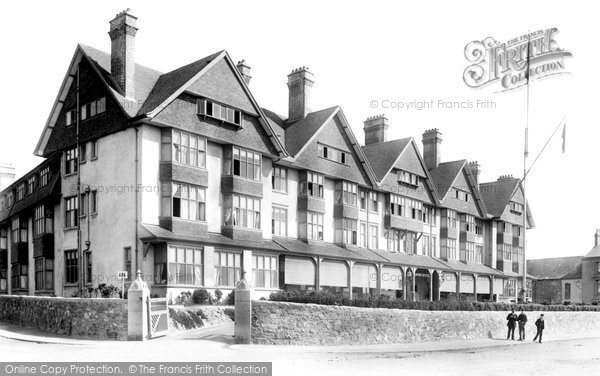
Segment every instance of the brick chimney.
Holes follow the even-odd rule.
[[[477,161],[473,161],[468,163],[468,167],[470,170],[470,171],[474,178],[476,185],[480,184],[479,183],[479,176],[481,171],[480,166],[480,165]]]
[[[384,114],[373,116],[367,118],[364,122],[365,145],[369,145],[387,141],[387,132],[389,125],[388,120]]]
[[[248,85],[251,79],[250,70],[252,69],[245,62],[245,60],[242,60],[237,63],[237,68],[241,75],[244,79],[245,83]]]
[[[309,70],[308,68],[303,66],[299,68],[294,69],[288,76],[289,100],[288,121],[295,121],[303,119],[307,114],[311,112],[310,105],[310,96],[312,87],[314,83],[312,79],[313,74]]]
[[[599,246],[600,244],[600,228],[598,229],[597,229],[594,238],[595,236],[595,246]]]
[[[436,168],[441,162],[441,148],[440,146],[442,142],[441,133],[437,128],[427,130],[423,133],[423,137],[422,141],[423,145],[423,157],[426,165],[429,170]]]
[[[111,74],[122,91],[127,98],[134,98],[135,90],[134,80],[135,70],[135,59],[134,55],[135,49],[135,36],[137,32],[137,19],[129,8],[116,15],[116,16],[110,23],[110,29],[109,34],[111,41]]]

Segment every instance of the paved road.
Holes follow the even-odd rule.
[[[240,346],[231,344],[230,328],[216,327],[142,343],[101,341],[97,342],[58,344],[27,342],[0,338],[0,361],[162,361],[272,361],[274,365],[274,375],[386,375],[442,375],[446,376],[489,375],[599,375],[600,369],[600,338],[557,341],[552,341],[541,344],[508,342],[501,340],[463,341],[448,345],[443,343],[393,346],[349,347],[299,347]]]

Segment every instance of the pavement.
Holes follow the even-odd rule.
[[[518,346],[531,342],[532,336],[525,341],[509,340],[502,338],[489,338],[474,340],[450,340],[393,344],[314,346],[280,345],[244,345],[234,344],[232,323],[231,323],[184,331],[172,331],[166,336],[156,338],[147,342],[151,343],[166,341],[193,340],[209,341],[226,345],[229,349],[237,351],[249,351],[255,353],[271,353],[275,351],[279,353],[359,353],[363,354],[374,353],[407,353],[438,352],[477,349],[500,346]],[[42,344],[75,345],[83,346],[109,342],[116,342],[120,343],[124,341],[94,340],[88,340],[54,335],[16,326],[0,325],[0,338]],[[565,341],[598,337],[595,333],[587,334],[552,336],[546,336],[545,342]]]
[[[428,342],[386,345],[324,346],[284,346],[238,345],[233,343],[233,325],[227,324],[188,331],[183,331],[164,337],[142,342],[114,341],[89,341],[42,334],[18,327],[0,326],[0,361],[21,362],[34,360],[38,362],[58,361],[147,362],[245,362],[273,362],[273,375],[360,375],[411,374],[455,376],[522,376],[558,376],[587,374],[596,375],[600,369],[600,333],[589,333],[597,338],[588,339],[546,336],[544,344],[532,343],[530,339],[524,342],[493,339]]]

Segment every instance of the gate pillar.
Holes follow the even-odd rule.
[[[141,279],[141,271],[137,270],[137,279],[133,282],[128,290],[128,300],[127,304],[128,310],[128,341],[143,341],[147,339],[148,327],[148,315],[147,300],[149,297],[149,290],[146,283]]]
[[[238,283],[234,292],[235,300],[235,318],[234,335],[236,344],[251,344],[251,327],[252,323],[251,290],[244,273],[242,278]]]

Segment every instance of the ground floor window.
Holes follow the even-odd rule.
[[[596,283],[596,290],[597,294],[600,294],[600,280],[597,280]]]
[[[237,283],[241,278],[242,263],[241,258],[241,254],[232,252],[218,251],[215,254],[215,281],[217,286],[235,287]]]
[[[16,263],[17,264],[12,264],[11,269],[11,283],[13,289],[28,289],[28,265],[24,264],[20,264]]]
[[[7,269],[0,269],[0,291],[7,291],[8,287],[7,278]]]
[[[79,272],[78,265],[78,250],[69,250],[65,252],[65,284],[74,284],[78,282],[78,276]]]
[[[516,296],[516,280],[505,280],[504,289],[504,295],[507,296],[512,297]]]
[[[270,288],[274,289],[278,287],[278,277],[277,256],[253,255],[253,287],[258,288]]]
[[[201,286],[203,283],[202,249],[198,248],[183,247],[177,246],[168,246],[168,284],[190,285]],[[157,275],[163,276],[164,271],[162,270],[158,270]],[[159,261],[163,260],[164,256],[158,256]]]
[[[85,283],[89,284],[93,282],[92,267],[92,252],[89,252],[89,251],[84,253],[84,265],[85,277],[84,279]]]
[[[44,257],[35,259],[35,290],[38,291],[49,290],[53,290],[53,283],[54,261],[53,259],[43,258]]]

